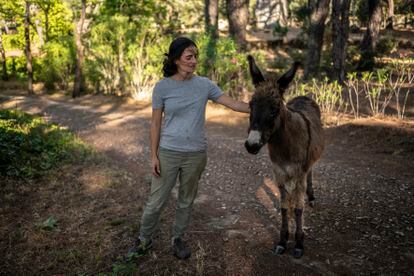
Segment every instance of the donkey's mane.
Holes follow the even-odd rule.
[[[268,98],[272,100],[272,101],[277,100],[278,97],[283,100],[283,97],[279,94],[276,75],[268,78],[258,86],[256,88],[253,98]]]

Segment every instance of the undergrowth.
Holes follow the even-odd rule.
[[[0,175],[4,176],[28,179],[38,177],[50,170],[57,167],[61,162],[76,162],[84,160],[94,152],[70,131],[58,125],[45,122],[44,119],[15,110],[0,110]]]

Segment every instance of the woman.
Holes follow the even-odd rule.
[[[196,44],[191,40],[185,37],[179,37],[170,44],[169,51],[165,59],[163,68],[164,78],[157,83],[153,91],[151,133],[152,179],[150,195],[142,216],[139,239],[131,252],[141,254],[145,254],[152,245],[151,237],[158,223],[160,215],[176,182],[177,176],[180,183],[176,214],[173,232],[172,246],[174,255],[180,259],[185,259],[191,256],[191,251],[182,240],[182,236],[188,226],[193,203],[197,193],[198,182],[205,168],[207,159],[206,152],[206,140],[204,132],[206,103],[209,99],[239,112],[249,113],[249,107],[246,103],[237,101],[224,94],[217,85],[208,79],[194,74],[197,65],[198,51]],[[164,124],[161,132],[163,112],[164,114]]]

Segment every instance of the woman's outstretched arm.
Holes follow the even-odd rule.
[[[227,95],[221,95],[216,101],[216,102],[229,108],[233,110],[238,112],[249,113],[250,111],[249,105],[247,103],[240,101],[238,101]]]

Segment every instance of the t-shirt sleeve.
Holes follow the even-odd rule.
[[[215,83],[210,80],[207,81],[209,82],[208,89],[208,98],[213,101],[215,101],[220,97],[224,94],[223,93],[222,91]]]
[[[155,109],[163,109],[164,105],[162,97],[162,94],[159,88],[159,85],[155,85],[153,90],[152,97],[152,108]]]

